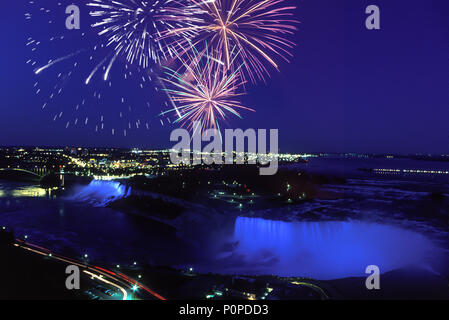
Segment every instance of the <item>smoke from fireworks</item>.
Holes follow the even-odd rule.
[[[228,74],[223,63],[210,55],[206,46],[205,52],[199,53],[193,45],[191,50],[178,58],[182,66],[182,71],[176,71],[169,68],[165,68],[167,77],[162,79],[167,85],[165,89],[175,106],[174,108],[163,113],[163,115],[169,113],[176,113],[178,117],[174,123],[180,123],[190,129],[197,129],[192,127],[194,122],[201,122],[203,129],[210,128],[219,129],[219,121],[224,120],[231,114],[241,118],[239,110],[245,110],[254,111],[254,110],[243,106],[236,98],[241,95],[238,91],[244,83],[242,81],[239,75],[239,67],[232,74]]]

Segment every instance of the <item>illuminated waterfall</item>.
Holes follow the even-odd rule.
[[[123,198],[127,197],[130,193],[131,189],[124,185],[118,182],[112,181],[92,180],[90,184],[82,188],[71,197],[72,200],[86,202],[92,204],[96,206],[105,206],[114,201]]]
[[[235,226],[234,238],[239,244],[237,252],[245,257],[246,264],[252,264],[252,269],[257,273],[270,273],[288,276],[306,276],[321,279],[329,279],[353,276],[365,276],[365,270],[368,265],[378,265],[382,273],[408,266],[422,266],[426,259],[440,252],[432,242],[423,236],[415,232],[388,225],[355,221],[299,222],[289,222],[275,221],[256,218],[238,217]]]

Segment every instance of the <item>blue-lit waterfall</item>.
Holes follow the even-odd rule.
[[[77,190],[74,195],[70,199],[72,200],[86,202],[92,204],[96,206],[105,206],[114,201],[123,198],[127,197],[130,193],[131,189],[125,185],[124,185],[119,182],[112,181],[92,180],[90,184]]]
[[[287,276],[303,276],[321,279],[329,279],[353,276],[365,276],[365,270],[368,265],[376,265],[380,267],[381,273],[408,266],[426,266],[429,258],[434,257],[441,252],[430,240],[415,232],[388,225],[355,221],[301,222],[290,222],[274,221],[257,218],[238,217],[236,221],[234,237],[238,244],[237,253],[244,258],[244,265],[255,273],[270,273]]]

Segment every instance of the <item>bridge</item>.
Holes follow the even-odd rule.
[[[38,182],[44,177],[50,173],[46,168],[42,167],[35,167],[31,169],[13,168],[0,168],[0,178],[13,179],[29,181]]]

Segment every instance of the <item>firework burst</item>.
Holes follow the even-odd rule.
[[[105,38],[105,45],[114,51],[110,54],[109,64],[104,75],[106,80],[111,67],[118,56],[124,56],[129,64],[137,63],[141,68],[147,68],[152,62],[158,64],[169,57],[174,57],[174,47],[166,44],[160,39],[162,33],[166,33],[170,30],[187,28],[186,31],[181,31],[178,36],[187,37],[193,36],[188,29],[194,23],[201,23],[200,19],[196,17],[200,11],[194,6],[190,6],[180,0],[152,0],[148,1],[138,0],[93,0],[86,5],[94,9],[89,15],[100,21],[91,24],[93,28],[99,29],[98,35]]]
[[[130,60],[126,59],[130,49],[117,47],[118,43],[112,42],[113,36],[107,37],[105,32],[101,37],[98,30],[107,30],[111,25],[95,25],[107,18],[100,18],[94,14],[81,20],[81,30],[69,30],[60,26],[65,26],[65,6],[61,3],[54,3],[39,1],[29,1],[29,11],[24,15],[30,26],[30,33],[26,45],[31,54],[26,62],[32,69],[36,78],[34,88],[36,95],[35,103],[40,103],[43,110],[50,113],[51,118],[55,121],[61,122],[64,127],[70,130],[81,127],[90,127],[99,133],[121,134],[127,136],[135,129],[144,128],[149,129],[151,120],[154,116],[150,116],[150,100],[156,100],[157,105],[164,102],[159,100],[157,79],[159,64],[152,64],[147,68],[143,68],[139,63],[145,61],[143,52],[132,51],[140,56]],[[90,0],[89,2],[98,4],[107,2]],[[129,34],[128,41],[132,41],[134,34]],[[49,52],[53,57],[48,58]],[[128,0],[129,3],[136,3]]]
[[[181,56],[177,56],[182,66],[181,70],[176,71],[166,67],[166,78],[161,79],[166,85],[165,89],[172,101],[174,108],[161,114],[176,113],[177,118],[173,123],[180,123],[190,129],[193,129],[193,122],[200,122],[203,129],[211,128],[219,130],[219,120],[225,120],[230,114],[241,118],[239,111],[244,110],[254,111],[254,110],[244,106],[236,98],[242,94],[237,92],[244,83],[239,76],[239,66],[233,73],[229,74],[226,69],[223,63],[210,55],[207,46],[203,52],[199,53],[193,45],[190,52],[186,52]]]
[[[292,55],[290,51],[295,44],[286,38],[296,32],[298,20],[293,19],[293,11],[297,7],[284,5],[286,0],[188,0],[188,6],[193,6],[198,9],[200,19],[192,26],[170,29],[163,34],[162,38],[177,36],[176,43],[181,47],[188,47],[187,43],[191,41],[195,46],[206,41],[219,53],[218,59],[222,60],[231,72],[235,71],[235,66],[241,66],[251,81],[264,80],[264,76],[269,75],[269,71],[266,65],[267,63],[278,70],[278,65],[275,57],[280,57],[288,62]],[[183,37],[179,40],[179,35],[187,32],[194,35],[187,39]]]

